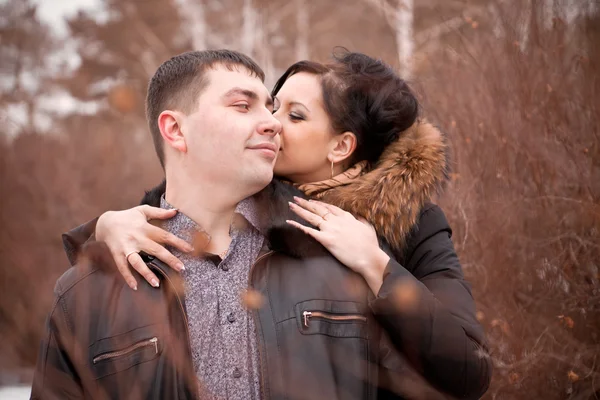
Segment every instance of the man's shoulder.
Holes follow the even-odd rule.
[[[97,272],[99,268],[88,260],[82,259],[63,273],[57,280],[55,285],[54,292],[57,296],[63,296],[79,283],[88,278],[96,272]]]
[[[95,277],[100,275],[104,276],[108,275],[113,277],[112,281],[117,272],[117,268],[105,243],[101,242],[89,242],[83,248],[81,254],[74,266],[65,271],[58,279],[55,286],[54,291],[57,296],[64,296],[70,291]],[[101,284],[102,279],[96,279],[95,285]]]

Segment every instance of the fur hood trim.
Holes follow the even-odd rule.
[[[321,200],[339,207],[358,217],[362,217],[374,226],[379,236],[395,249],[403,249],[407,236],[413,230],[424,205],[443,189],[448,179],[449,169],[449,147],[441,131],[428,122],[420,121],[403,133],[396,142],[389,145],[371,170],[349,184],[331,189],[325,193]]]

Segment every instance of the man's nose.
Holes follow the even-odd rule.
[[[263,122],[259,126],[259,133],[263,135],[276,136],[281,132],[282,128],[281,122],[274,117],[270,112]]]

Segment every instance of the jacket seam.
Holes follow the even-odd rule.
[[[87,278],[94,273],[96,273],[98,270],[95,266],[92,270],[87,272],[82,276],[78,278],[73,282],[68,285],[63,289],[60,284],[60,278],[56,285],[59,287],[59,293],[58,293],[61,297],[67,293],[69,291],[76,285],[83,280]],[[76,267],[70,267],[73,268],[78,268]]]
[[[45,355],[43,363],[43,373],[42,377],[41,390],[43,394],[45,391],[47,375],[47,371],[48,358],[49,354],[50,342],[55,335],[54,330],[50,321],[52,317],[56,311],[58,302],[58,297],[54,303],[49,319],[49,331],[47,340],[45,344]],[[38,399],[38,396],[33,397],[32,395],[32,399]],[[32,387],[32,391],[35,390],[35,387]]]
[[[63,312],[65,320],[65,322],[72,335],[74,331],[74,327],[71,323],[69,314],[64,297],[60,296],[57,300],[58,303],[60,303],[61,308]]]

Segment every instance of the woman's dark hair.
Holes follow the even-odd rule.
[[[379,60],[374,59],[362,53],[351,52],[344,50],[333,55],[333,62],[326,64],[308,61],[301,61],[294,64],[278,79],[271,94],[275,96],[289,77],[300,72],[310,73],[319,77],[322,87],[324,107],[331,120],[331,126],[336,133],[353,132],[357,138],[357,147],[351,159],[352,164],[364,160],[371,163],[377,161],[386,147],[391,143],[397,140],[400,134],[415,123],[419,110],[418,101],[406,82],[398,76],[390,66]]]

